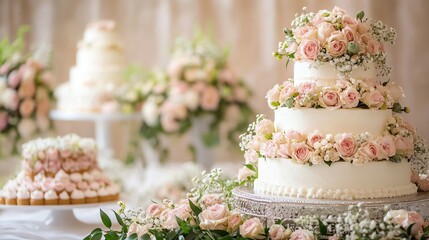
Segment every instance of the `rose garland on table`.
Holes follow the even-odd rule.
[[[246,216],[241,214],[231,206],[231,192],[234,187],[250,184],[253,180],[249,179],[244,181],[223,179],[221,170],[216,169],[207,174],[203,174],[201,178],[196,178],[197,185],[187,198],[176,203],[166,200],[161,203],[154,203],[145,208],[139,208],[135,210],[126,210],[126,206],[123,202],[119,202],[120,210],[114,212],[117,221],[121,225],[121,229],[117,231],[112,229],[112,222],[106,213],[100,210],[100,214],[103,224],[107,227],[106,231],[100,228],[94,229],[84,240],[99,239],[141,239],[145,240],[154,239],[205,239],[209,240],[222,239],[235,239],[239,240],[252,239],[294,240],[305,239],[311,240],[316,239],[367,239],[427,239],[429,230],[428,225],[418,213],[401,210],[390,210],[386,208],[386,216],[382,219],[371,219],[368,211],[363,209],[360,205],[352,206],[343,214],[335,216],[301,216],[296,220],[297,228],[293,229],[286,225],[281,219],[271,226],[266,226],[259,218]],[[330,229],[331,225],[335,228],[335,233]]]
[[[22,26],[18,31],[17,37],[15,41],[11,43],[5,37],[0,43],[0,137],[2,153],[6,155],[18,153],[18,147],[20,143],[27,140],[35,135],[48,132],[52,127],[52,123],[49,118],[49,112],[54,100],[54,96],[52,90],[53,78],[45,63],[37,60],[31,55],[26,56],[21,53],[24,46],[23,39],[23,35],[28,29]]]
[[[129,104],[136,101],[141,102],[141,110],[143,115],[143,125],[141,129],[142,136],[147,139],[156,147],[160,147],[160,136],[167,134],[182,134],[187,132],[197,120],[205,117],[209,119],[209,130],[202,135],[202,141],[206,146],[211,147],[218,144],[221,124],[228,115],[238,116],[240,118],[228,129],[227,138],[234,143],[238,133],[245,129],[252,112],[247,100],[250,93],[243,81],[238,78],[227,63],[227,53],[201,34],[197,34],[191,41],[178,38],[173,49],[173,55],[166,72],[162,71],[153,71],[149,72],[139,71],[133,71],[129,78],[141,83],[128,93],[121,94],[125,109],[132,110],[140,106]],[[228,111],[235,111],[235,114],[228,114]]]
[[[388,27],[380,21],[376,21],[368,18],[364,18],[364,11],[357,12],[355,19],[347,14],[345,10],[335,7],[332,11],[322,10],[316,13],[306,13],[304,8],[304,12],[292,21],[292,29],[284,29],[286,36],[284,41],[279,43],[278,50],[272,54],[279,59],[287,58],[287,64],[290,60],[301,61],[305,61],[328,62],[344,75],[348,74],[359,66],[364,66],[371,62],[375,62],[380,69],[381,75],[389,75],[391,69],[386,66],[386,57],[384,44],[387,43],[393,44],[396,34],[394,29]],[[317,68],[317,63],[313,65]]]
[[[407,112],[411,111],[407,107],[403,108],[399,102],[403,98],[404,94],[401,87],[397,84],[393,82],[387,82],[380,84],[372,80],[362,80],[350,78],[349,79],[338,80],[334,86],[318,86],[312,82],[304,82],[295,87],[292,79],[286,80],[282,85],[277,84],[271,89],[267,93],[266,97],[269,107],[273,109],[277,109],[283,107],[291,108],[293,107],[298,108],[302,107],[311,108],[317,108],[336,109],[340,108],[347,109],[354,108],[387,109],[391,109],[395,112]]]

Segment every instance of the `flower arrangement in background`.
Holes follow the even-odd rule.
[[[349,16],[346,11],[340,8],[336,7],[331,11],[325,10],[321,10],[316,13],[305,13],[306,8],[303,8],[304,12],[292,21],[292,29],[284,29],[286,36],[284,42],[280,42],[278,50],[272,54],[279,59],[286,58],[288,63],[291,59],[298,61],[307,61],[328,62],[336,68],[340,73],[345,74],[349,73],[359,66],[363,66],[371,62],[376,62],[382,76],[390,74],[390,68],[386,66],[386,57],[384,44],[387,43],[393,44],[396,34],[393,28],[388,27],[380,21],[365,18],[364,11],[357,12],[356,17]]]
[[[18,146],[23,142],[38,134],[47,133],[52,127],[52,123],[49,118],[49,113],[54,100],[52,88],[53,80],[51,73],[48,69],[48,62],[37,60],[34,54],[23,55],[22,52],[24,46],[23,37],[28,28],[22,26],[18,31],[17,37],[15,41],[11,42],[6,38],[0,42],[0,137],[2,154],[8,155],[18,153]]]
[[[258,218],[240,214],[231,204],[232,198],[232,189],[236,187],[251,184],[252,180],[233,180],[223,178],[221,169],[215,169],[208,173],[204,173],[195,179],[196,186],[188,197],[177,202],[165,200],[161,203],[152,203],[147,207],[134,210],[127,210],[124,202],[119,202],[120,210],[114,212],[116,218],[121,227],[120,231],[112,230],[112,222],[106,213],[100,210],[100,214],[103,224],[108,228],[104,231],[100,228],[94,229],[84,240],[101,239],[104,235],[104,239],[141,239],[145,240],[154,239],[205,239],[209,240],[222,239],[238,239],[242,240],[249,239],[295,240],[338,239],[427,239],[429,230],[428,225],[417,212],[401,210],[390,210],[387,206],[385,210],[386,214],[383,219],[372,219],[368,211],[360,205],[350,207],[345,213],[337,215],[319,216],[299,216],[295,221],[297,227],[292,229],[282,220],[276,220],[275,224],[268,226]]]
[[[201,140],[206,147],[211,147],[219,143],[220,135],[220,126],[230,111],[235,111],[234,115],[239,118],[232,127],[227,130],[227,138],[231,141],[236,141],[239,133],[245,129],[252,114],[252,110],[247,103],[247,99],[250,93],[244,82],[237,77],[227,63],[228,52],[219,48],[208,38],[199,33],[190,41],[180,38],[176,39],[170,63],[165,71],[153,71],[147,72],[136,70],[130,74],[130,79],[134,79],[133,82],[137,82],[135,86],[128,87],[121,95],[120,100],[123,109],[130,111],[140,107],[143,117],[143,125],[141,129],[142,136],[150,141],[152,145],[160,148],[160,135],[181,134],[188,132],[194,126],[196,121],[203,119],[207,120],[208,128],[205,132],[201,133]],[[141,101],[141,105],[132,103],[137,101]],[[195,150],[192,144],[191,149]]]

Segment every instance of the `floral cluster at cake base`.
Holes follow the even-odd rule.
[[[52,128],[52,124],[49,118],[49,112],[54,101],[52,88],[53,78],[46,63],[35,58],[31,55],[25,55],[21,53],[24,46],[23,37],[28,28],[22,27],[18,30],[17,39],[11,42],[5,37],[0,43],[0,145],[1,155],[18,154],[18,147],[25,141],[38,134],[46,133]]]

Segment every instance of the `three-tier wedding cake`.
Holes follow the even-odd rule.
[[[292,29],[285,29],[286,39],[279,44],[279,49],[273,55],[279,59],[294,60],[294,78],[276,85],[268,92],[266,97],[270,108],[274,109],[275,115],[274,123],[260,115],[257,120],[242,137],[242,147],[245,152],[246,166],[257,173],[254,187],[255,193],[295,197],[333,199],[369,199],[401,196],[416,193],[418,188],[411,181],[412,170],[409,162],[412,157],[416,138],[415,129],[397,114],[410,111],[399,104],[403,94],[402,89],[394,82],[382,79],[390,73],[390,69],[386,65],[385,43],[393,43],[395,32],[381,22],[366,18],[361,11],[354,17],[348,15],[344,10],[336,7],[332,11],[322,10],[316,13],[303,13],[292,22]]]

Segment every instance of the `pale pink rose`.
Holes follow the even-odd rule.
[[[288,81],[287,81],[283,83],[283,86],[280,91],[279,97],[279,101],[281,104],[285,103],[285,101],[291,97],[296,93],[297,93],[297,89],[294,87],[292,82]]]
[[[261,146],[261,141],[257,138],[259,137],[254,137],[247,145],[246,147],[250,149],[252,149],[256,151],[259,151]]]
[[[201,98],[201,106],[204,110],[211,111],[216,110],[219,104],[220,100],[220,96],[217,89],[216,88],[212,86],[208,86],[204,91]]]
[[[191,209],[189,205],[189,202],[182,204],[173,209],[173,211],[176,217],[181,218],[179,219],[185,220],[189,219],[191,215]]]
[[[384,43],[380,42],[379,43],[379,51],[384,53],[386,51]]]
[[[357,31],[359,26],[359,21],[354,18],[351,17],[347,15],[344,15],[342,19],[342,23],[344,27],[349,27],[355,31]]]
[[[336,31],[332,33],[332,34],[327,40],[327,42],[326,47],[329,54],[333,57],[338,57],[346,53],[347,49],[347,41],[344,36],[340,31]]]
[[[313,147],[314,147],[314,144],[323,140],[324,138],[324,136],[317,131],[313,131],[315,132],[310,133],[307,137],[308,144]]]
[[[173,132],[179,129],[179,124],[174,118],[166,116],[162,116],[161,119],[161,125],[164,131],[169,132]]]
[[[338,134],[335,138],[336,144],[335,146],[337,150],[341,157],[346,158],[353,156],[357,149],[357,143],[352,134],[349,134],[345,133],[343,134]]]
[[[0,112],[0,131],[4,130],[8,125],[8,123],[9,117],[7,112]]]
[[[299,230],[295,230],[291,235],[289,240],[314,240],[315,238],[313,233],[307,230],[303,229],[297,229]]]
[[[269,230],[269,238],[272,240],[284,240],[288,239],[287,236],[286,230],[282,225],[278,224],[275,224],[271,226]]]
[[[315,15],[311,21],[313,24],[313,25],[317,26],[323,23],[324,21],[325,23],[325,17],[323,15],[325,10],[320,10],[319,12],[315,14]]]
[[[0,66],[0,75],[4,75],[5,74],[9,71],[10,67],[11,66],[7,63],[4,64]]]
[[[411,136],[404,137],[399,135],[395,137],[395,145],[396,151],[398,154],[405,155],[409,155],[413,154],[414,150],[414,144],[413,137]]]
[[[290,43],[286,49],[286,53],[291,54],[291,53],[295,53],[298,47],[298,44],[295,42],[291,42],[293,43]]]
[[[302,26],[293,30],[293,33],[295,38],[300,40],[304,39],[317,38],[317,30],[315,27],[311,26]]]
[[[282,132],[275,132],[272,137],[272,140],[278,145],[283,144],[287,142],[287,138],[285,136]]]
[[[135,222],[133,222],[128,228],[127,237],[130,237],[133,233],[137,234],[137,239],[140,239],[141,237],[149,232],[147,227],[139,224]]]
[[[292,143],[291,146],[291,150],[293,159],[300,163],[303,163],[308,162],[310,155],[310,150],[306,144],[301,142],[302,143]]]
[[[237,78],[233,71],[228,67],[226,67],[221,70],[218,76],[219,81],[227,83],[231,85],[235,84],[237,82]]]
[[[146,210],[146,213],[151,217],[157,217],[165,210],[165,206],[160,204],[152,203],[151,206],[150,204]]]
[[[244,166],[243,167],[239,169],[238,176],[238,180],[241,181],[246,180],[250,177],[254,176],[255,174],[256,173],[248,168],[249,167]]]
[[[413,211],[409,212],[408,212],[405,219],[401,224],[404,229],[408,229],[408,227],[412,224],[414,224],[412,228],[411,229],[411,234],[414,236],[418,236],[422,234],[423,232],[423,227],[424,221],[422,217],[417,212]]]
[[[391,97],[393,98],[394,102],[400,102],[405,96],[403,91],[400,85],[395,82],[393,82],[389,81],[389,82],[386,86],[386,87],[388,90]]]
[[[355,30],[354,31],[351,27],[347,26],[346,27],[342,29],[342,33],[343,33],[345,38],[348,42],[352,42],[357,41],[358,36]]]
[[[34,78],[28,78],[28,76],[24,75],[22,77],[21,84],[18,90],[18,93],[19,97],[24,98],[29,97],[27,98],[32,98],[34,95],[36,91],[36,87],[35,85]]]
[[[338,81],[337,79],[335,86],[339,89],[344,89],[348,87],[351,87],[352,85],[350,81],[348,80],[343,79],[339,79]]]
[[[202,197],[202,201],[205,206],[208,207],[218,204],[222,204],[224,203],[223,199],[222,199],[220,194],[207,194]]]
[[[245,102],[249,94],[248,95],[248,90],[244,87],[237,85],[237,86],[233,88],[233,100],[237,101],[238,102]]]
[[[367,44],[371,41],[375,41],[373,37],[372,37],[370,33],[365,33],[367,34],[364,34],[360,36],[360,40],[365,44]]]
[[[35,101],[30,98],[25,98],[21,103],[19,107],[19,111],[21,115],[21,116],[25,117],[29,117],[33,112],[35,108]]]
[[[34,120],[30,118],[23,118],[18,124],[18,132],[23,139],[28,139],[36,133],[37,129],[37,128],[36,124]]]
[[[263,143],[262,142],[260,151],[261,155],[262,155],[268,158],[276,158],[277,146],[274,141],[270,140],[268,141]]]
[[[41,99],[37,101],[37,105],[36,110],[38,115],[48,115],[48,114],[51,109],[51,103],[49,99]]]
[[[171,209],[165,209],[160,215],[160,219],[162,227],[166,228],[171,230],[179,227],[178,223],[177,222],[175,212]]]
[[[396,154],[396,150],[394,141],[392,136],[388,135],[389,136],[384,136],[377,139],[377,143],[379,144],[380,148],[380,159],[388,159],[388,158],[393,156]]]
[[[244,156],[246,163],[247,164],[256,164],[258,161],[258,157],[259,159],[258,153],[253,149],[249,149],[245,151]]]
[[[274,124],[271,120],[267,119],[263,119],[256,125],[255,132],[257,136],[261,136],[265,137],[266,134],[272,134],[275,130]]]
[[[409,131],[413,136],[415,139],[415,136],[414,136],[416,133],[416,128],[410,124],[410,123],[405,120],[401,118],[401,121],[399,121],[400,127],[405,129]]]
[[[426,179],[420,179],[419,175],[418,177],[418,181],[416,183],[420,191],[424,191],[425,192],[429,191],[429,179],[425,178]]]
[[[305,140],[305,136],[298,132],[299,131],[293,130],[287,130],[284,134],[286,138],[290,141],[295,142],[301,142]]]
[[[347,12],[343,9],[337,6],[335,6],[332,11],[334,13],[341,15],[345,15],[346,13]]]
[[[267,100],[269,105],[271,105],[271,103],[275,102],[279,102],[279,95],[280,97],[279,86],[277,85],[275,86],[267,92],[266,97]]]
[[[292,153],[291,152],[290,145],[287,143],[283,143],[285,144],[280,144],[278,147],[278,154],[280,157],[287,158],[291,157]]]
[[[366,92],[362,95],[362,97],[361,101],[369,107],[369,108],[374,109],[379,109],[384,103],[385,99],[381,93],[377,90],[372,90],[374,91]]]
[[[379,51],[379,44],[376,40],[372,40],[367,42],[367,46],[366,50],[370,55],[374,55],[378,53]]]
[[[358,106],[359,102],[359,93],[355,88],[349,87],[348,88],[341,92],[340,94],[340,98],[342,105],[343,108],[354,108]]]
[[[14,90],[10,88],[8,88],[4,90],[0,96],[1,101],[4,105],[4,107],[8,109],[13,111],[17,109],[18,108],[20,99],[19,98],[18,93]]]
[[[313,82],[305,82],[298,85],[298,92],[300,97],[301,97],[307,94],[314,94],[317,89],[317,87],[315,83]]]
[[[54,78],[52,73],[49,71],[44,71],[41,75],[41,79],[44,84],[48,86],[52,86],[54,82]]]
[[[187,60],[184,58],[173,58],[170,62],[167,68],[167,72],[170,78],[174,80],[178,80],[186,64]]]
[[[231,213],[228,219],[227,226],[227,231],[230,233],[237,231],[242,222],[242,219],[240,214],[238,213]]]
[[[240,227],[239,229],[240,234],[244,237],[254,239],[263,239],[267,238],[264,235],[264,228],[262,223],[259,218],[254,217],[245,221]]]
[[[413,171],[412,170],[411,181],[411,182],[416,184],[420,181],[420,177],[419,174]]]
[[[9,75],[7,81],[8,79],[8,84],[11,88],[15,88],[20,84],[21,78],[21,77],[18,71],[12,71]]]
[[[323,22],[319,24],[317,28],[318,28],[318,38],[322,44],[323,43],[324,43],[326,39],[328,39],[331,34],[335,31],[335,29],[331,23],[327,22]]]
[[[320,46],[320,42],[318,40],[314,39],[304,39],[300,44],[298,48],[298,59],[311,60],[316,60],[321,48]]]
[[[209,207],[200,213],[199,217],[200,221],[200,225],[201,229],[208,230],[226,230],[228,226],[228,219],[230,215],[230,213],[227,205],[225,204],[216,204],[214,205]]]
[[[362,145],[359,150],[359,154],[360,154],[368,161],[372,161],[377,159],[379,155],[379,147],[377,143],[373,142],[369,142],[362,144]]]
[[[319,100],[320,105],[326,108],[331,109],[337,109],[341,107],[340,97],[338,92],[336,90],[327,88],[324,88],[320,97]]]
[[[368,23],[364,22],[360,22],[358,25],[358,30],[357,28],[358,33],[362,35],[366,33],[370,30],[370,25]]]

